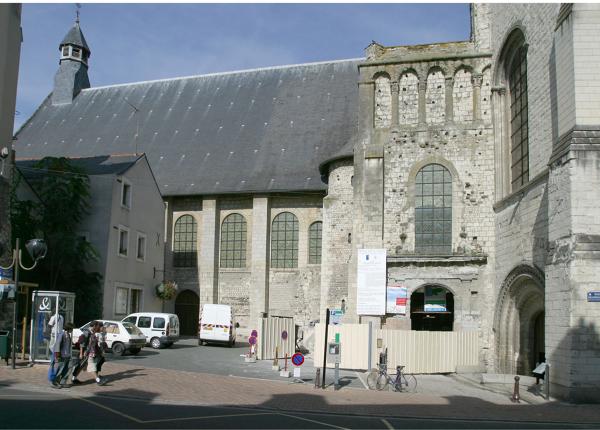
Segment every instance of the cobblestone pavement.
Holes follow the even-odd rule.
[[[85,399],[139,400],[146,405],[166,405],[246,408],[282,412],[352,415],[359,417],[394,417],[457,420],[494,420],[501,422],[562,423],[567,424],[586,423],[594,427],[600,426],[600,414],[596,405],[571,405],[552,401],[542,405],[513,404],[504,396],[491,393],[484,398],[455,395],[444,395],[442,386],[439,395],[420,393],[413,394],[350,389],[337,391],[316,389],[311,385],[191,372],[152,368],[109,361],[106,365],[105,372],[109,382],[104,386],[97,386],[88,372],[81,373],[82,384],[69,389],[57,390],[50,388],[46,380],[47,367],[43,364],[32,367],[19,367],[15,370],[0,365],[0,394],[14,390],[75,397]],[[117,415],[128,412],[115,408]]]

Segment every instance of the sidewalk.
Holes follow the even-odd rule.
[[[571,405],[558,402],[550,402],[540,405],[514,404],[504,396],[494,394],[478,397],[455,395],[444,395],[444,387],[439,386],[438,395],[421,393],[412,394],[351,389],[344,389],[339,391],[316,389],[310,384],[292,384],[287,381],[272,381],[134,366],[109,361],[104,367],[108,382],[105,386],[96,386],[90,373],[83,372],[80,376],[83,384],[68,389],[70,395],[85,397],[90,396],[132,397],[156,404],[179,404],[205,406],[224,406],[262,408],[274,410],[319,412],[352,415],[390,417],[407,417],[535,421],[535,422],[596,423],[600,426],[600,413],[597,405]],[[22,366],[13,371],[9,366],[0,366],[0,387],[13,388],[29,391],[57,391],[50,387],[46,379],[47,369],[46,365],[37,365],[31,368]]]

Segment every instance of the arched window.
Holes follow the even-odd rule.
[[[272,224],[271,239],[271,267],[276,268],[296,268],[298,265],[298,239],[299,225],[297,217],[293,214],[288,212],[284,212],[277,215],[274,219]]]
[[[321,264],[322,244],[322,222],[318,221],[310,225],[309,230],[309,264]]]
[[[194,218],[190,215],[183,215],[177,219],[174,229],[173,249],[174,257],[174,267],[193,267],[197,265],[197,249],[196,245],[197,237],[197,224]]]
[[[510,96],[510,105],[511,169],[511,190],[513,191],[529,181],[528,136],[528,107],[527,84],[527,49],[522,39],[520,45],[516,48],[513,56],[507,64],[506,75],[508,78],[508,84]]]
[[[417,173],[415,183],[415,252],[423,254],[450,254],[452,250],[452,178],[450,172],[443,166],[439,164],[428,164]]]
[[[220,263],[220,267],[225,268],[246,268],[247,224],[245,218],[239,214],[235,213],[227,216],[222,223],[221,232]]]

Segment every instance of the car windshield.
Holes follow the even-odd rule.
[[[143,334],[139,328],[137,326],[127,322],[122,322],[123,325],[129,334],[136,335],[143,335]]]

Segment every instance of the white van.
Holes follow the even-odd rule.
[[[227,305],[213,304],[204,304],[202,310],[200,321],[198,344],[202,345],[206,343],[224,343],[231,347],[235,344],[236,336],[236,329],[239,325],[233,316],[231,306]]]
[[[129,315],[122,320],[124,322],[129,322],[136,325],[142,332],[147,337],[147,341],[153,348],[158,349],[164,346],[169,347],[179,340],[179,320],[177,315],[165,313],[145,312],[140,312]]]

